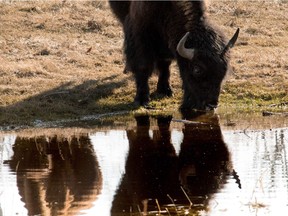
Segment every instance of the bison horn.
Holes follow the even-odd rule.
[[[190,33],[188,31],[181,39],[178,44],[177,47],[177,51],[179,54],[181,56],[187,59],[192,60],[192,59],[194,55],[194,49],[191,49],[185,48],[185,43]]]
[[[233,47],[237,40],[239,33],[240,29],[238,28],[231,39],[230,40],[223,50],[221,54],[221,56],[225,55],[225,54],[229,49]]]

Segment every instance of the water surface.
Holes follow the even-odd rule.
[[[272,128],[270,124],[255,127],[239,118],[233,121],[242,123],[237,129],[231,119],[213,114],[186,114],[182,116],[153,116],[143,115],[134,117],[118,127],[99,127],[88,130],[70,130],[63,132],[63,129],[43,130],[36,133],[8,133],[0,135],[0,215],[139,215],[144,214],[182,215],[186,214],[195,215],[279,215],[279,212],[288,212],[288,164],[287,160],[288,132],[287,120]],[[262,117],[265,123],[268,117]]]

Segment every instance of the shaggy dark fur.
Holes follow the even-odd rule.
[[[183,118],[195,121],[208,118],[210,124],[186,124],[182,131],[183,139],[178,156],[171,141],[170,123],[173,116],[157,117],[157,127],[150,126],[150,120],[149,116],[139,116],[135,117],[137,124],[134,129],[127,130],[127,137],[129,141],[129,151],[127,157],[125,168],[125,172],[114,198],[111,213],[113,215],[119,212],[138,212],[139,205],[142,206],[144,200],[150,200],[147,208],[147,212],[155,210],[155,199],[157,199],[162,206],[172,202],[167,195],[168,194],[175,200],[175,204],[189,204],[181,188],[183,188],[194,204],[198,204],[206,207],[214,193],[224,186],[229,177],[237,173],[231,170],[232,165],[229,151],[223,139],[219,121],[216,115],[202,115],[194,114],[183,115]]]
[[[125,36],[125,40],[124,45],[126,57],[126,69],[130,70],[134,73],[137,90],[135,100],[139,105],[146,105],[149,101],[149,91],[148,80],[154,70],[159,71],[159,78],[157,86],[157,92],[162,95],[167,96],[172,96],[172,91],[169,82],[170,73],[169,68],[172,60],[176,59],[179,67],[180,73],[183,83],[184,94],[182,108],[187,109],[214,109],[217,105],[220,92],[221,83],[228,69],[229,51],[236,41],[239,32],[236,32],[232,42],[228,43],[222,33],[207,20],[205,13],[205,7],[203,1],[124,1],[110,1],[112,10],[123,25]],[[181,38],[188,32],[190,32],[188,38],[185,43],[185,47],[194,49],[194,54],[192,59],[185,58],[177,52],[177,46]]]

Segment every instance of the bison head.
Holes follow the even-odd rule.
[[[235,44],[239,33],[239,28],[235,33],[228,43],[225,43],[223,37],[214,31],[209,32],[206,28],[205,34],[202,35],[198,33],[187,32],[178,43],[177,47],[177,51],[179,55],[178,64],[183,82],[184,94],[182,109],[188,109],[211,110],[217,107],[218,103],[218,98],[220,93],[221,83],[225,76],[228,69],[228,63],[229,59],[228,54],[229,49]]]

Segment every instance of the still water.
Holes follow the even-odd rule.
[[[274,127],[269,126],[255,127],[248,124],[238,128],[230,121],[220,121],[221,117],[214,114],[193,115],[182,115],[183,121],[172,116],[136,116],[129,122],[113,128],[99,126],[95,129],[85,131],[73,130],[63,132],[63,128],[34,133],[20,133],[0,134],[0,216],[25,215],[99,215],[103,216],[116,215],[261,215],[285,215],[288,211],[288,130],[287,121]]]

